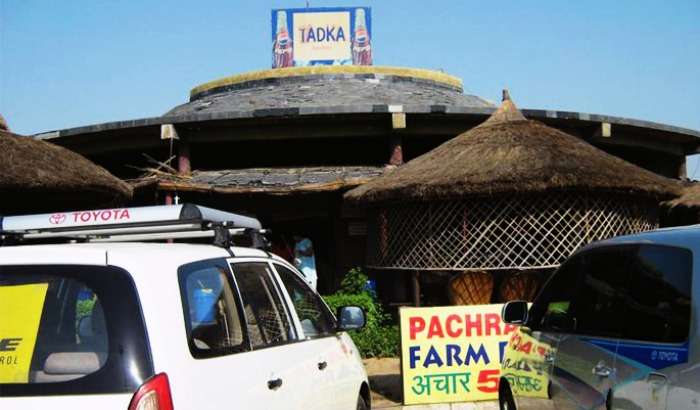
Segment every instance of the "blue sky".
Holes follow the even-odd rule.
[[[310,0],[311,6],[372,6],[374,64],[442,69],[463,79],[465,91],[496,101],[502,88],[507,87],[520,107],[578,111],[635,118],[700,129],[700,0],[649,1],[641,0],[597,1],[498,1],[330,1]],[[270,8],[304,7],[305,1],[119,1],[74,0],[68,1],[0,0],[0,110],[14,131],[27,134],[110,121],[156,116],[187,100],[190,87],[222,76],[270,67]],[[694,158],[688,165],[689,174],[700,165]]]

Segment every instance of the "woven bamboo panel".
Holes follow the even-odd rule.
[[[369,267],[415,270],[446,270],[523,269],[556,267],[581,246],[596,240],[654,229],[658,226],[657,203],[634,197],[595,194],[559,193],[539,196],[504,196],[472,200],[417,203],[395,203],[375,211],[368,228],[368,263]]]
[[[532,302],[534,299],[541,283],[539,276],[535,272],[527,271],[518,271],[507,274],[501,282],[499,290],[498,302],[505,302],[513,300],[523,300]]]
[[[487,272],[471,271],[459,273],[450,280],[448,288],[448,294],[450,301],[453,305],[477,305],[490,303],[494,286],[493,276]]]

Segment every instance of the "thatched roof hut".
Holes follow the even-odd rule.
[[[115,177],[105,170],[78,154],[50,143],[32,138],[15,135],[0,129],[0,213],[10,214],[64,210],[72,208],[105,207],[121,204],[131,198],[132,192],[129,185]]]
[[[449,270],[538,269],[555,267],[579,247],[594,240],[651,229],[658,227],[658,202],[676,195],[681,187],[677,182],[652,173],[602,151],[582,140],[536,121],[526,120],[504,91],[504,100],[500,108],[485,122],[402,166],[347,193],[345,200],[370,207],[368,266],[375,268],[421,270]]]
[[[680,186],[676,181],[665,178],[609,154],[580,139],[533,120],[526,120],[506,94],[500,108],[485,122],[406,164],[382,178],[378,178],[347,193],[345,198],[350,201],[366,204],[396,201],[414,200],[418,201],[461,198],[465,196],[484,195],[488,196],[519,193],[541,193],[551,191],[591,191],[639,195],[662,199],[671,197],[679,192]]]

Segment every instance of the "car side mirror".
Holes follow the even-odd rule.
[[[510,301],[505,304],[502,309],[501,315],[503,322],[510,324],[519,325],[523,325],[527,322],[528,316],[528,303],[525,301]]]
[[[362,308],[357,306],[343,306],[338,309],[338,315],[337,313],[338,321],[337,330],[340,331],[355,330],[360,329],[365,326],[366,322],[365,314]]]

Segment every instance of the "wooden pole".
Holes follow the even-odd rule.
[[[404,162],[403,158],[402,139],[401,135],[392,135],[390,138],[390,152],[389,165],[398,166],[402,165]]]
[[[412,274],[412,281],[413,299],[413,303],[415,307],[420,307],[421,303],[420,302],[420,275],[419,271],[414,271]]]
[[[191,174],[190,146],[188,142],[180,141],[178,145],[178,173],[181,175],[187,175]]]

